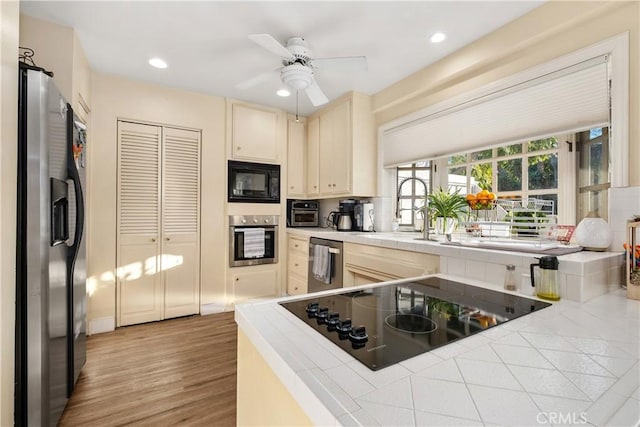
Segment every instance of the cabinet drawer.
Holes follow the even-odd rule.
[[[298,295],[307,293],[307,282],[295,276],[289,275],[288,280],[287,293],[290,295]]]
[[[288,262],[288,268],[289,274],[295,274],[301,278],[305,279],[307,278],[308,264],[308,257],[300,256],[296,254],[290,254]]]
[[[288,243],[288,253],[291,255],[298,255],[308,257],[309,243],[308,239],[304,238],[300,238],[289,236]]]
[[[344,266],[345,270],[344,287],[362,284],[361,280],[370,280],[369,284],[373,282],[420,276],[437,272],[439,268],[439,257],[435,255],[408,251],[357,244],[345,243],[344,248]]]

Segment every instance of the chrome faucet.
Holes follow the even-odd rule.
[[[396,219],[399,215],[400,211],[400,203],[401,189],[404,184],[408,181],[415,181],[420,183],[424,186],[425,202],[423,216],[424,216],[423,231],[423,236],[420,240],[430,240],[430,236],[429,231],[430,225],[428,195],[429,194],[428,187],[425,181],[419,178],[415,177],[408,177],[399,182],[397,191],[396,210]]]

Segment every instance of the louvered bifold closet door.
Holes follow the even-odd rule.
[[[162,319],[163,301],[163,289],[160,274],[160,260],[158,256],[160,247],[160,164],[162,127],[118,121],[118,178],[117,201],[117,310],[118,326],[154,321]]]
[[[163,273],[165,298],[164,317],[169,318],[199,313],[199,298],[200,292],[199,263],[200,189],[200,132],[170,128],[165,127],[163,137],[162,196],[162,239],[161,266]]]

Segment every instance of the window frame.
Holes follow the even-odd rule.
[[[575,140],[575,134],[561,134],[553,136],[558,140],[558,147],[530,152],[527,147],[530,140],[518,142],[511,142],[481,149],[476,149],[463,153],[457,153],[434,160],[434,174],[433,184],[435,188],[449,188],[449,168],[466,167],[466,189],[461,190],[461,194],[467,194],[471,189],[471,170],[475,164],[492,163],[492,191],[499,197],[517,197],[521,198],[534,197],[538,195],[557,194],[557,203],[558,221],[562,224],[575,224],[576,220],[576,159]],[[557,153],[558,157],[557,169],[558,173],[558,186],[554,189],[528,190],[528,158],[532,153],[541,154]],[[521,190],[515,191],[497,191],[498,175],[498,162],[513,159],[522,159],[522,181]],[[522,151],[516,154],[501,156],[497,155],[499,148],[518,144],[522,144]],[[472,153],[492,149],[492,157],[472,161]],[[447,160],[454,155],[465,155],[467,161],[450,165]]]

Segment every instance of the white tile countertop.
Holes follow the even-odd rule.
[[[539,254],[465,246],[453,246],[445,244],[441,241],[431,241],[417,240],[421,233],[411,232],[340,232],[325,228],[287,228],[287,232],[291,235],[322,238],[332,240],[417,252],[427,253],[440,256],[440,267],[439,272],[472,279],[494,283],[503,283],[506,264],[513,264],[516,268],[516,276],[521,278],[523,294],[528,295],[532,293],[531,287],[525,283],[529,281],[529,265],[536,262],[543,253]],[[623,282],[624,252],[596,252],[582,251],[558,256],[560,261],[559,270],[560,291],[563,298],[579,302],[584,302],[597,296],[605,294],[620,287]]]
[[[632,426],[640,423],[640,301],[626,299],[621,289],[584,303],[562,300],[551,306],[378,371],[373,372],[279,305],[278,301],[300,299],[306,296],[236,305],[236,322],[315,425],[378,425],[439,426],[443,425],[486,426],[504,425],[525,426],[554,425]],[[468,284],[493,289],[498,287],[467,279]],[[456,281],[460,277],[439,275]],[[338,293],[340,289],[322,293]]]

